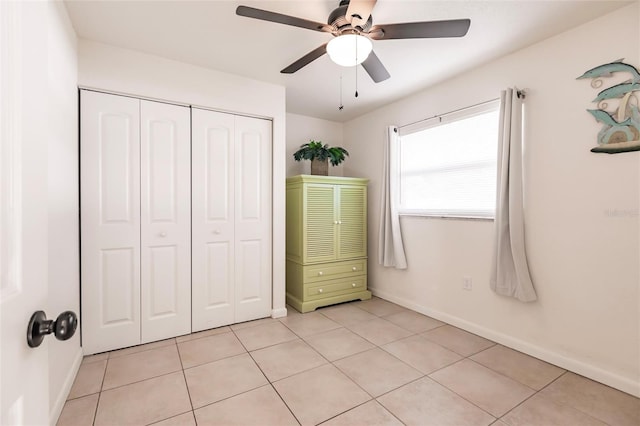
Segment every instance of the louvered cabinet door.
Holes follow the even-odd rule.
[[[337,258],[342,260],[367,256],[367,234],[366,207],[367,203],[366,194],[366,187],[362,186],[351,186],[345,185],[339,187],[339,191],[336,197],[339,199],[337,215],[338,220],[337,233]]]
[[[338,221],[336,213],[336,186],[329,184],[308,184],[304,193],[303,222],[303,263],[308,263],[332,261],[337,259],[336,233],[338,225]]]

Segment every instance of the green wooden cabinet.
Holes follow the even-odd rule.
[[[367,226],[367,179],[301,175],[287,179],[286,200],[286,223],[287,269],[286,273],[287,303],[302,312],[308,312],[322,306],[358,299],[370,299],[371,293],[366,290]]]

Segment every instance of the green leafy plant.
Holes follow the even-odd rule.
[[[331,147],[327,144],[324,144],[320,141],[311,141],[302,145],[299,150],[294,153],[294,158],[296,161],[309,160],[326,161],[328,158],[332,166],[336,166],[343,162],[349,154],[347,150],[341,147]]]

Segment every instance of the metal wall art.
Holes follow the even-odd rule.
[[[591,149],[591,152],[613,154],[640,150],[640,113],[638,105],[638,98],[635,93],[640,91],[640,74],[634,66],[624,63],[620,60],[598,66],[587,71],[576,79],[591,79],[591,86],[595,89],[601,89],[604,84],[603,77],[610,77],[615,73],[628,73],[631,78],[623,82],[601,90],[593,101],[597,105],[597,109],[586,109],[594,118],[603,125],[597,137],[598,146]],[[610,105],[614,100],[615,104]]]

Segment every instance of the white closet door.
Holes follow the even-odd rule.
[[[141,316],[142,343],[149,342],[189,333],[191,329],[191,308],[190,219],[190,108],[149,101],[141,101],[141,235]]]
[[[246,117],[236,116],[235,121],[235,270],[236,323],[271,316],[272,294],[271,252],[272,212],[271,179],[272,134],[270,121]]]
[[[193,332],[233,323],[235,318],[234,215],[234,116],[205,110],[192,109],[192,307],[192,328]]]
[[[81,222],[82,342],[86,355],[140,343],[140,168],[139,101],[135,99],[93,92],[81,91]]]

